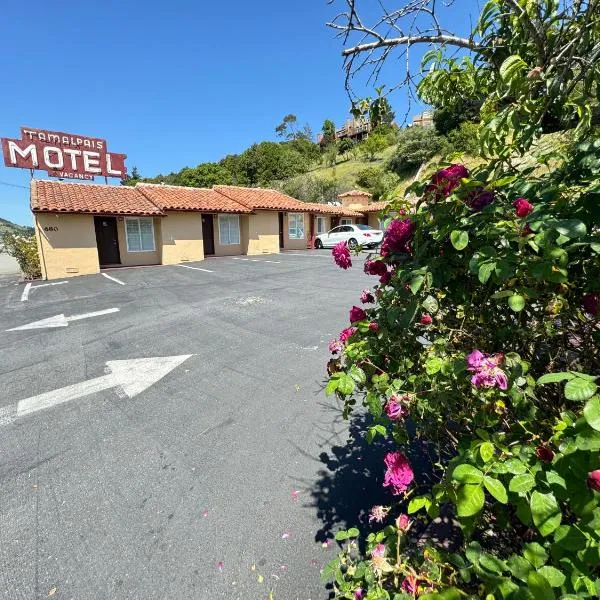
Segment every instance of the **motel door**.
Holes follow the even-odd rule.
[[[202,231],[203,239],[204,255],[215,255],[214,234],[214,220],[212,214],[202,214]]]
[[[94,220],[98,252],[100,265],[112,265],[121,263],[120,258],[118,242],[117,225],[116,217],[95,217]]]
[[[282,249],[284,248],[284,216],[282,212],[278,212],[279,224],[279,248]]]

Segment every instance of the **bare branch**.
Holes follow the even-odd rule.
[[[419,35],[413,36],[409,35],[396,38],[383,39],[378,41],[361,44],[343,50],[342,55],[346,57],[375,49],[391,46],[410,45],[419,43],[438,44],[445,44],[465,48],[477,52],[484,48],[474,41],[475,40],[445,34],[441,35],[435,35]]]

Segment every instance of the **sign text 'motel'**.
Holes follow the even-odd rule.
[[[46,170],[51,177],[87,180],[93,180],[95,176],[114,177],[123,178],[127,172],[125,164],[126,154],[108,153],[106,140],[45,130],[21,128],[21,139],[1,139],[5,166],[12,167]]]

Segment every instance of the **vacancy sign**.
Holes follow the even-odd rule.
[[[108,152],[106,140],[59,132],[26,128],[22,127],[21,132],[21,140],[4,138],[1,140],[5,166],[10,167],[44,170],[52,177],[83,180],[94,180],[95,176],[124,178],[127,172],[125,164],[126,155]]]

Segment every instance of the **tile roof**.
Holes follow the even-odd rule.
[[[138,183],[135,187],[151,201],[162,210],[201,211],[231,213],[251,213],[250,209],[213,189],[154,184]]]
[[[163,215],[162,211],[145,197],[140,191],[132,187],[77,183],[69,183],[46,180],[31,180],[31,191],[30,204],[32,212],[52,212],[135,215]]]
[[[345,207],[322,203],[304,203],[307,211],[313,213],[354,217],[361,217],[362,213]]]
[[[366,213],[375,212],[379,212],[389,207],[389,202],[385,201],[381,201],[379,202],[374,202],[367,205],[361,208],[361,211]]]
[[[295,212],[302,212],[306,211],[305,203],[295,199],[279,191],[273,189],[218,185],[213,187],[213,190],[253,210],[257,209],[270,210],[279,210]]]
[[[352,190],[338,195],[339,198],[349,197],[356,196],[365,196],[372,197],[372,194],[368,192],[360,190]]]

